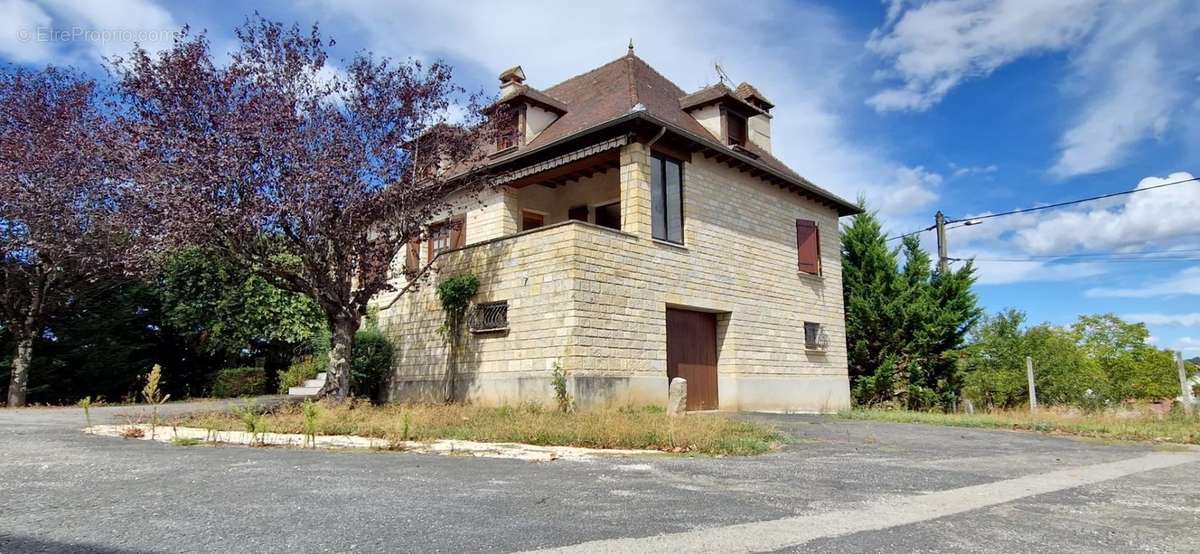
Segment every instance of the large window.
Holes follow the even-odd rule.
[[[651,159],[651,178],[652,236],[656,239],[683,244],[682,192],[682,162],[660,154],[654,154]]]

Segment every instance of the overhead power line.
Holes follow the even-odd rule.
[[[1148,257],[1139,258],[1135,257],[1129,257],[1127,258],[1094,258],[1081,260],[1081,263],[1091,262],[1114,263],[1128,262],[1151,263],[1170,263],[1200,261],[1200,257],[1184,258]],[[1028,263],[1052,261],[1055,258],[1023,258],[1019,257],[1007,258],[995,258],[977,257],[975,258],[947,258],[951,261],[961,262],[966,261],[1001,263]]]
[[[1087,202],[1148,191],[1195,181],[1200,181],[1200,176],[1131,190],[1110,193],[1074,200],[998,213],[959,219],[951,219],[946,223],[977,221],[1010,215],[1020,214],[1050,209]]]
[[[1138,193],[1200,180],[1200,176],[1136,189],[1110,193],[1084,198],[1028,208],[1018,209],[997,213],[965,218],[945,220],[947,230],[964,226],[988,219],[1005,216],[1028,213],[1110,198]],[[888,238],[888,241],[896,240],[933,230],[937,227],[936,224],[928,227]],[[948,225],[955,222],[959,225]]]

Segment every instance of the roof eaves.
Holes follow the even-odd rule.
[[[840,216],[855,215],[864,212],[859,206],[797,175],[790,175],[768,165],[756,158],[719,144],[705,137],[696,134],[648,114],[639,112],[635,115],[652,123],[666,127],[674,132],[710,148],[732,157],[757,169],[796,186],[813,195],[828,201],[836,207]]]
[[[494,167],[508,165],[538,153],[579,138],[588,134],[610,128],[635,119],[641,119],[658,126],[666,127],[673,132],[707,147],[725,154],[797,187],[834,205],[837,209],[840,216],[855,215],[864,212],[857,204],[850,202],[831,192],[826,190],[799,176],[790,175],[766,164],[760,160],[722,145],[714,141],[656,117],[643,110],[629,112],[599,124],[562,137],[543,145],[520,151],[509,157],[496,161]]]

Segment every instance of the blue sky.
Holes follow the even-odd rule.
[[[83,2],[0,0],[0,60],[26,65],[73,65],[101,74],[101,58],[127,52],[133,40],[158,49],[182,23],[207,31],[218,50],[232,49],[232,28],[256,10],[273,19],[319,24],[338,41],[335,59],[363,49],[398,58],[444,59],[456,67],[458,80],[470,89],[492,89],[502,68],[522,64],[532,86],[544,88],[622,55],[631,37],[639,55],[687,91],[715,82],[718,62],[735,82],[749,81],[775,102],[774,153],[810,179],[851,199],[863,194],[895,234],[927,227],[938,209],[957,219],[1147,186],[1200,174],[1200,0],[1137,2],[1073,0],[790,2],[657,2],[616,0],[590,5],[574,2],[406,2],[316,0],[246,4],[120,0]],[[1157,344],[1200,356],[1200,260],[1200,183],[1195,182],[1062,209],[990,219],[985,224],[949,230],[951,256],[979,258],[979,293],[989,312],[1011,306],[1029,312],[1031,320],[1065,324],[1081,313],[1115,312],[1148,323]],[[1155,260],[1112,261],[1114,255]]]

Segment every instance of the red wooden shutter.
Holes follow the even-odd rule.
[[[820,274],[820,259],[819,232],[816,222],[810,220],[796,219],[796,231],[798,254],[798,267],[799,271],[812,274]]]
[[[466,217],[462,216],[451,221],[449,245],[450,250],[465,247],[465,237]]]
[[[412,239],[407,244],[406,257],[404,267],[405,274],[415,274],[419,269],[419,247],[420,241],[417,239]]]

